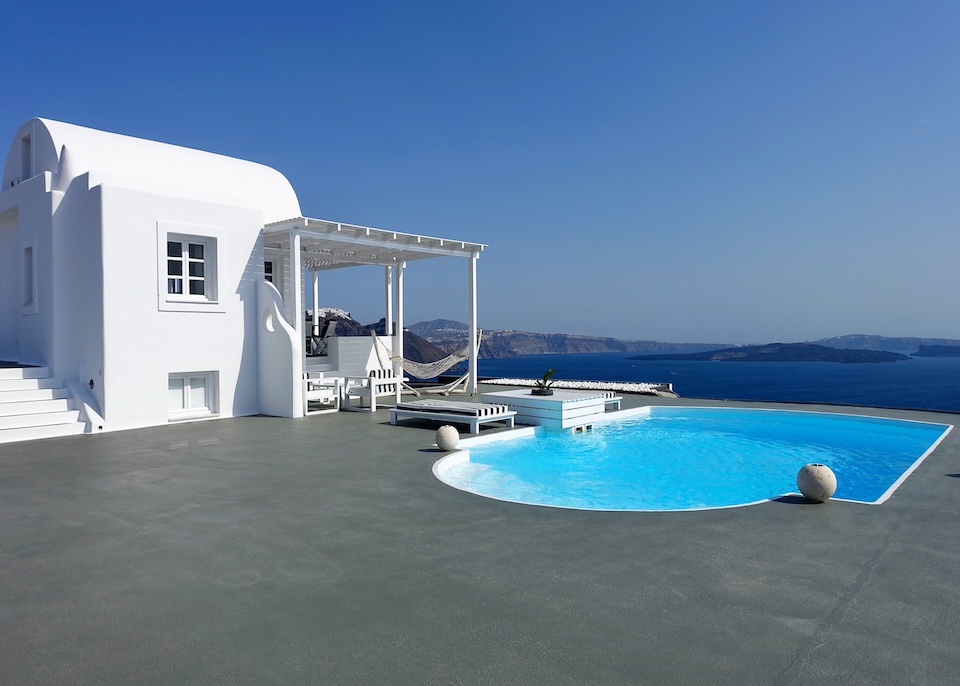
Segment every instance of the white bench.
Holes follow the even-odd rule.
[[[352,398],[358,400],[360,407],[355,409],[367,409],[372,412],[377,411],[377,397],[394,396],[396,403],[401,400],[401,378],[394,375],[393,370],[374,369],[370,371],[368,376],[359,377],[349,376],[345,378],[342,394],[344,410],[352,410],[351,403]],[[365,399],[367,407],[363,407]]]
[[[477,434],[481,424],[503,421],[510,427],[514,427],[514,419],[517,413],[504,405],[452,401],[429,399],[425,399],[399,403],[390,410],[392,425],[396,425],[400,418],[415,418],[424,420],[465,424],[469,425],[471,434]]]

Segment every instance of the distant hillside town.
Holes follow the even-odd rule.
[[[548,354],[621,352],[625,353],[656,352],[693,352],[728,347],[729,343],[671,343],[649,340],[635,340],[562,333],[539,333],[514,330],[484,329],[482,342],[479,353],[480,358],[507,358],[522,355]],[[466,345],[467,327],[465,323],[449,320],[439,319],[411,325],[406,329],[449,353]]]

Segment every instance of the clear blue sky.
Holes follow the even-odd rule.
[[[852,333],[960,338],[960,3],[953,1],[643,2],[304,2],[300,3],[102,2],[13,3],[0,12],[0,53],[5,59],[0,131],[9,142],[23,120],[39,116],[235,156],[274,166],[292,182],[307,216],[488,243],[479,265],[481,326],[676,341],[745,342],[792,341]],[[465,263],[432,259],[408,269],[407,320],[467,317]],[[360,269],[323,275],[324,304],[343,306],[364,322],[382,317],[382,273]]]

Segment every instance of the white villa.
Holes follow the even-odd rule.
[[[333,337],[323,364],[306,357],[305,288],[312,288],[316,310],[319,271],[365,265],[380,265],[387,332],[403,331],[405,265],[412,260],[446,256],[466,259],[470,335],[468,392],[476,393],[477,345],[476,263],[485,245],[303,218],[296,193],[283,175],[267,166],[219,155],[43,119],[30,119],[18,129],[6,158],[0,192],[0,362],[0,426],[0,442],[76,433],[132,429],[178,421],[262,414],[295,418],[304,415],[304,372],[312,369],[319,375],[364,374],[381,366],[371,337]],[[401,336],[383,336],[380,341],[396,355],[403,356]]]

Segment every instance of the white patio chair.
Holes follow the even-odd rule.
[[[402,379],[394,374],[393,369],[374,369],[365,377],[346,377],[343,389],[343,410],[350,410],[362,409],[372,412],[377,411],[377,397],[393,396],[396,402],[400,402],[401,395]],[[357,400],[360,407],[351,407],[351,400]]]
[[[304,415],[311,415],[338,411],[341,406],[342,391],[340,378],[324,378],[313,372],[306,372],[303,377],[303,409]],[[318,407],[311,410],[311,404]]]

